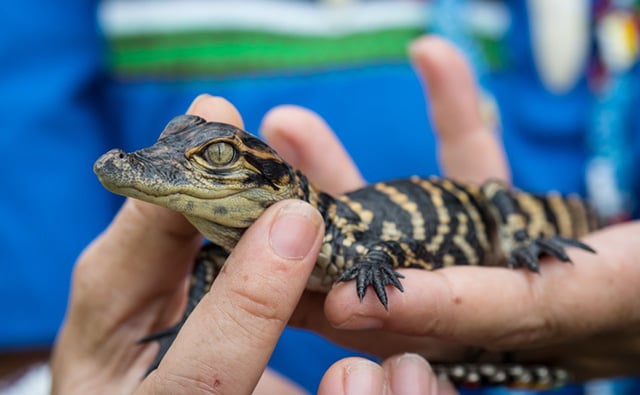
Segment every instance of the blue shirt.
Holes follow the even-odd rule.
[[[0,135],[0,156],[3,170],[2,219],[0,254],[3,274],[0,278],[0,314],[5,324],[0,326],[0,349],[7,351],[50,345],[64,316],[73,262],[85,246],[105,228],[123,200],[103,190],[92,173],[93,160],[110,148],[134,149],[151,144],[171,117],[184,112],[195,95],[205,92],[226,97],[238,107],[249,131],[257,132],[261,117],[271,108],[282,103],[303,105],[319,113],[333,127],[369,182],[405,176],[438,174],[435,146],[420,82],[407,62],[384,62],[290,73],[251,74],[232,79],[172,80],[126,80],[114,78],[105,66],[105,42],[95,21],[96,2],[52,2],[28,0],[1,3],[0,14],[10,16],[0,23],[0,116],[3,126]],[[584,114],[590,95],[584,80],[564,96],[550,95],[537,79],[526,44],[518,40],[511,44],[519,65],[491,76],[487,81],[501,108],[502,135],[517,187],[536,192],[551,190],[584,193],[584,167],[587,156],[583,143],[586,126]],[[325,369],[335,360],[351,354],[303,331],[287,330],[271,361],[272,366],[314,391]],[[640,129],[635,121],[633,148],[640,159]],[[636,195],[640,195],[640,180],[635,180]]]

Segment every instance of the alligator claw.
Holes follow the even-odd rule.
[[[542,252],[555,257],[564,262],[571,262],[570,258],[564,249],[562,245],[552,239],[537,239],[536,243]]]
[[[512,251],[511,255],[509,258],[509,266],[513,268],[526,267],[531,271],[538,273],[539,271],[538,257],[539,253],[537,246],[534,244],[530,244],[526,246],[519,247]]]
[[[348,281],[356,278],[356,286],[358,296],[361,302],[366,294],[368,285],[372,285],[378,298],[386,310],[388,310],[388,299],[385,287],[390,284],[402,292],[404,290],[399,280],[401,278],[405,278],[402,274],[395,272],[391,264],[387,262],[389,259],[384,252],[375,250],[370,252],[364,259],[355,263],[340,276],[337,281]]]
[[[582,249],[591,253],[596,253],[596,251],[588,245],[583,243],[578,240],[572,238],[568,238],[560,236],[555,236],[550,239],[562,245],[564,245],[574,247]]]
[[[565,246],[577,247],[592,253],[596,253],[591,247],[577,240],[558,236],[554,236],[549,238],[540,238],[529,242],[514,249],[509,256],[507,260],[509,267],[513,268],[526,267],[533,272],[539,273],[538,257],[543,254],[552,256],[564,262],[572,262],[565,250]]]

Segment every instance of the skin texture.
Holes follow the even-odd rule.
[[[305,392],[289,381],[265,368],[274,347],[299,300],[316,259],[324,232],[322,219],[317,211],[303,201],[283,201],[272,206],[246,232],[211,289],[191,315],[158,369],[141,381],[156,351],[156,344],[134,345],[138,339],[170,325],[178,319],[184,306],[186,286],[192,260],[201,243],[201,237],[182,216],[157,206],[129,199],[106,231],[88,247],[79,259],[74,271],[71,298],[66,318],[58,337],[51,361],[53,394],[115,393],[158,394],[300,394]],[[356,394],[364,381],[373,393],[417,394],[416,390],[429,389],[428,394],[455,394],[450,384],[437,382],[429,366],[421,356],[413,354],[390,359],[381,366],[356,357],[340,361],[325,374],[319,394]],[[242,127],[242,121],[234,107],[223,99],[201,95],[187,112]],[[420,385],[408,388],[399,385],[407,378]],[[337,143],[328,142],[329,146],[340,148]],[[334,176],[323,180],[338,179]]]
[[[575,264],[564,264],[554,259],[543,259],[540,275],[500,268],[454,267],[432,272],[404,269],[404,294],[389,288],[389,312],[385,311],[371,293],[360,303],[349,283],[337,284],[325,298],[306,293],[292,320],[292,324],[314,330],[335,341],[383,357],[409,350],[419,353],[434,361],[463,358],[469,345],[493,351],[517,350],[515,360],[561,363],[575,373],[578,379],[640,373],[640,311],[637,307],[640,291],[637,285],[640,280],[640,221],[605,228],[582,239],[597,251],[595,255],[569,248],[569,254]],[[410,50],[415,69],[422,79],[431,104],[431,116],[437,130],[441,165],[447,176],[464,181],[481,182],[489,178],[509,179],[509,171],[503,150],[494,133],[483,123],[475,81],[465,60],[451,45],[436,37],[424,37],[415,42]],[[301,146],[311,131],[295,128],[299,125],[313,125],[314,139],[334,140],[331,130],[314,114],[302,109],[286,107],[273,110],[264,121],[263,132],[278,151],[278,135],[284,135]],[[295,164],[309,174],[325,165],[312,155]],[[356,170],[344,168],[343,172],[350,175],[351,184],[343,185],[339,192],[360,187],[363,182]],[[332,157],[346,165],[349,160]],[[317,314],[323,304],[325,315]],[[339,156],[339,148],[332,151]]]

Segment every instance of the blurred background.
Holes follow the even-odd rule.
[[[34,363],[45,360],[64,315],[73,264],[80,252],[109,222],[123,200],[103,189],[91,171],[94,160],[110,148],[136,149],[153,143],[169,119],[183,112],[200,92],[223,96],[239,107],[248,131],[257,132],[263,114],[279,104],[299,104],[320,113],[335,130],[369,182],[399,177],[438,174],[433,134],[427,114],[428,102],[407,58],[407,44],[424,33],[436,33],[449,38],[469,56],[483,89],[483,111],[505,144],[516,186],[532,192],[556,191],[586,195],[612,222],[637,216],[640,187],[640,112],[634,110],[638,102],[639,5],[637,1],[551,0],[316,1],[110,0],[104,1],[26,0],[0,3],[0,162],[2,172],[0,262],[0,380],[13,383]],[[351,353],[303,331],[287,330],[272,358],[270,366],[314,392],[324,371],[336,360]],[[638,394],[640,387],[631,378],[568,388],[559,394]],[[39,380],[46,389],[46,374]]]

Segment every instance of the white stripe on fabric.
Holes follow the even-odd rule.
[[[425,27],[427,19],[427,5],[423,2],[384,1],[347,3],[343,4],[317,3],[306,3],[290,1],[261,1],[257,0],[229,1],[192,0],[176,1],[159,0],[143,1],[114,0],[103,2],[98,12],[103,30],[109,36],[119,36],[149,33],[203,30],[247,30],[289,34],[316,36],[335,36],[366,31],[408,27]]]

